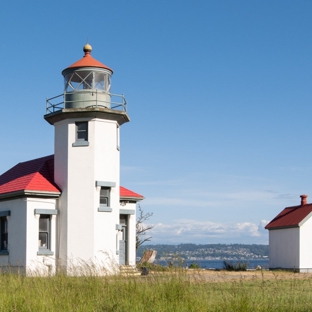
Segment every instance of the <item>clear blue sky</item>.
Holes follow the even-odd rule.
[[[93,48],[92,56],[113,69],[112,92],[126,94],[131,122],[121,127],[121,184],[143,195],[147,198],[140,204],[145,211],[155,213],[150,221],[155,224],[152,243],[268,243],[268,234],[262,227],[286,206],[300,204],[299,194],[307,193],[312,201],[312,133],[311,125],[312,101],[312,1],[231,1],[204,0],[192,1],[125,1],[20,1],[2,2],[0,11],[1,53],[0,61],[1,123],[0,174],[17,163],[53,153],[53,127],[44,121],[45,99],[63,93],[62,70],[83,56],[82,48],[88,39]]]

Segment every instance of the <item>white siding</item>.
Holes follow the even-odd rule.
[[[299,269],[299,227],[295,228],[290,228],[271,230],[269,232],[269,267],[272,269],[280,268],[291,269]]]
[[[127,249],[126,247],[127,252],[126,259],[128,260],[128,264],[132,266],[136,266],[136,210],[137,204],[135,203],[126,203],[124,206],[120,205],[120,209],[124,210],[128,210],[132,212],[134,212],[134,214],[128,214],[128,225],[127,223],[128,229],[127,234]]]
[[[56,199],[32,198],[26,198],[27,206],[27,213],[26,244],[27,248],[26,255],[26,263],[27,269],[39,272],[48,273],[49,269],[53,271],[55,269],[57,253],[58,253],[56,243],[57,245],[56,220],[57,216],[51,216],[50,239],[50,249],[54,254],[50,256],[37,255],[38,250],[39,224],[39,214],[35,214],[35,209],[50,210],[56,210]]]
[[[0,211],[4,211],[11,210],[11,216],[7,217],[8,221],[8,245],[9,255],[3,256],[5,255],[0,255],[0,265],[3,266],[9,265],[14,266],[20,266],[25,267],[26,263],[26,200],[21,198],[18,199],[10,200],[0,202]]]
[[[310,218],[302,224],[300,228],[300,271],[306,272],[307,271],[312,271],[312,239],[311,241],[312,233],[312,218]]]

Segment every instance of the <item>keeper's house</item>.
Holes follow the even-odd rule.
[[[42,270],[42,273],[52,273],[59,267],[68,272],[72,269],[91,263],[99,268],[110,270],[115,265],[128,264],[134,266],[136,261],[135,248],[136,203],[144,197],[120,186],[120,155],[119,134],[121,125],[129,121],[124,97],[110,93],[110,82],[113,70],[91,57],[91,47],[88,43],[84,48],[84,57],[62,71],[65,83],[64,93],[47,101],[47,111],[44,117],[47,122],[54,126],[55,131],[54,146],[54,155],[44,157],[20,163],[0,176],[0,266],[18,267],[26,270]]]
[[[312,272],[312,204],[307,204],[307,195],[301,195],[301,205],[286,208],[277,215],[271,222],[267,224],[265,228],[269,230],[269,269],[285,269],[294,270],[300,272]]]

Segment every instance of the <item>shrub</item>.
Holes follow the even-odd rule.
[[[193,262],[192,262],[189,267],[191,269],[198,269],[201,267],[199,265]]]
[[[236,264],[234,264],[228,261],[224,260],[223,262],[224,268],[225,270],[230,271],[246,271],[248,267],[248,262],[239,262]]]

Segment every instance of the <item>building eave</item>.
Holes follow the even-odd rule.
[[[288,226],[271,227],[265,227],[265,229],[270,230],[277,230],[281,229],[294,228],[298,228],[301,226],[299,225],[290,225]]]
[[[52,198],[56,198],[60,197],[61,193],[62,192],[54,192],[42,191],[30,190],[32,191],[26,190],[19,190],[21,191],[16,191],[8,193],[0,194],[0,201],[11,199],[13,199],[23,197],[39,197]]]
[[[144,197],[134,197],[120,196],[120,201],[136,201],[134,202],[140,201],[144,199]]]

